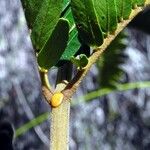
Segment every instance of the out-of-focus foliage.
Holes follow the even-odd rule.
[[[72,150],[81,149],[88,149],[86,150],[94,149],[101,150],[99,149],[109,150],[117,149],[126,150],[135,150],[140,149],[149,150],[150,144],[149,140],[150,126],[150,89],[149,85],[150,77],[150,69],[149,65],[150,61],[150,51],[149,44],[150,38],[148,35],[138,31],[129,29],[128,32],[128,36],[127,40],[128,44],[124,52],[127,56],[121,66],[121,70],[123,70],[122,79],[126,84],[117,84],[119,89],[131,89],[124,91],[120,92],[120,90],[107,88],[102,89],[98,83],[98,79],[100,75],[95,66],[91,70],[81,86],[80,91],[77,92],[77,97],[80,96],[79,104],[75,96],[74,102],[80,105],[74,105],[71,112],[72,118],[71,143],[70,147]],[[81,96],[84,92],[87,94],[85,98],[91,100],[87,103],[85,102],[83,97]],[[143,85],[139,85],[141,81],[145,81]],[[147,88],[137,88],[141,86],[147,86]],[[111,90],[116,92],[114,93],[110,93]],[[100,89],[97,92],[96,89]]]
[[[120,77],[121,77],[122,72],[123,72],[121,68],[120,67],[125,61],[126,56],[124,52],[127,44],[126,41],[127,35],[126,37],[125,32],[121,33],[120,33],[114,41],[110,44],[106,50],[101,56],[99,60],[97,62],[97,66],[99,69],[100,74],[99,79],[99,83],[101,88],[114,88],[118,82]]]
[[[29,129],[30,131],[30,129],[35,127],[42,123],[46,120],[47,120],[49,116],[49,112],[45,112],[47,113],[42,114],[37,117],[36,117],[30,121],[26,123],[17,129],[16,129],[15,133],[15,137],[17,138],[22,135],[26,133],[26,131],[27,133]]]
[[[113,93],[118,92],[124,92],[126,91],[136,89],[134,90],[139,89],[150,88],[150,81],[144,81],[142,82],[135,82],[131,83],[117,84],[116,88],[109,88],[111,87],[101,88],[99,89],[88,93],[84,95],[77,98],[78,99],[83,99],[83,101],[81,102],[82,101],[76,102],[74,99],[73,104],[73,105],[77,105],[76,104],[80,105],[80,103],[87,101],[86,102],[93,100],[97,98],[102,98],[100,97],[106,96]]]

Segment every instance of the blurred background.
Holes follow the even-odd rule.
[[[101,150],[150,150],[150,34],[150,9],[147,8],[132,21],[129,25],[113,42],[93,67],[83,81],[73,98],[71,106],[70,135],[70,150]],[[31,43],[25,21],[23,11],[19,2],[14,0],[0,0],[0,6],[4,9],[0,9],[0,93],[0,120],[6,119],[10,121],[14,127],[15,132],[14,145],[14,150],[49,150],[50,109],[41,94],[40,83],[35,60],[35,55]],[[52,68],[49,73],[49,80],[54,85],[56,80],[57,68]]]

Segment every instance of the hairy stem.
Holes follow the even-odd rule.
[[[52,108],[51,117],[51,129],[50,133],[51,139],[50,144],[51,150],[68,150],[69,148],[69,123],[70,105],[70,100],[68,99],[64,100],[63,100],[62,104],[58,107],[56,108]],[[72,65],[68,64],[66,64],[61,68],[59,69],[58,74],[57,80],[56,91],[54,92],[61,92],[66,86],[66,81],[68,81],[71,79]]]

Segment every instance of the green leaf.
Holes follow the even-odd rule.
[[[86,55],[85,54],[81,54],[79,55],[80,63],[80,68],[82,68],[86,67],[86,66],[88,63],[88,59]]]
[[[74,106],[80,104],[82,103],[80,102],[85,102],[86,100],[86,102],[97,99],[98,97],[98,100],[102,97],[112,93],[119,92],[124,92],[128,90],[137,89],[141,89],[148,88],[149,90],[150,86],[150,81],[142,81],[138,82],[134,82],[128,83],[118,84],[116,88],[115,89],[109,88],[101,88],[97,90],[90,92],[85,95],[80,96],[75,99],[77,100],[73,99],[72,103],[73,101],[72,106]]]
[[[117,15],[119,20],[120,21],[124,19],[128,19],[130,14],[132,10],[132,4],[131,0],[116,0],[117,11]]]
[[[71,59],[72,63],[76,65],[79,69],[81,69],[85,67],[86,67],[86,66],[88,63],[88,59],[86,55],[85,54],[81,54],[76,57],[71,57]]]
[[[63,6],[63,0],[45,0],[39,12],[33,25],[33,29],[31,35],[32,40],[33,44],[36,49],[37,50],[41,50],[44,46],[52,33],[59,19]]]
[[[69,41],[67,47],[64,52],[61,58],[61,60],[70,60],[72,56],[74,56],[78,50],[80,46],[80,44],[78,40],[77,33],[77,31],[75,30],[70,34],[69,39]]]
[[[70,1],[68,0],[64,0],[63,7],[63,11],[61,13],[61,17],[64,17],[65,14],[68,13],[69,9],[70,11]]]
[[[113,0],[95,0],[94,3],[95,8],[97,15],[99,19],[99,21],[101,25],[102,31],[106,33],[108,32],[112,32],[116,30],[117,26],[117,14],[116,10],[115,1]]]
[[[143,6],[145,2],[145,0],[132,0],[132,2],[133,6],[137,5],[138,6]]]
[[[69,0],[64,0],[63,5],[64,3],[65,8],[64,6],[65,9],[66,5],[71,1]]]
[[[45,69],[49,69],[57,63],[62,55],[67,45],[68,40],[69,36],[69,23],[66,19],[62,19],[62,17],[57,24],[49,39],[44,47],[40,52],[38,55],[38,63],[41,68]]]
[[[97,18],[93,3],[93,0],[71,0],[71,7],[74,19],[78,30],[81,43],[86,44],[90,46],[100,46],[103,42],[103,36],[100,25]]]
[[[29,28],[32,28],[38,13],[39,13],[40,8],[41,8],[43,2],[44,4],[45,0],[23,0],[21,1],[25,12],[25,14]]]
[[[26,133],[31,129],[42,123],[48,119],[49,117],[49,112],[45,112],[47,113],[44,113],[40,115],[35,118],[24,124],[18,128],[16,129],[15,134],[15,138],[17,138],[22,135]]]
[[[71,61],[76,67],[80,67],[80,60],[77,58],[73,56],[71,57]]]
[[[69,41],[67,45],[67,47],[64,52],[61,58],[61,60],[70,60],[72,56],[76,55],[75,54],[78,50],[80,46],[80,41],[79,43],[77,29],[76,30],[75,26],[71,10],[69,9],[67,14],[66,14],[65,18],[68,19],[71,25],[71,27],[69,37]]]

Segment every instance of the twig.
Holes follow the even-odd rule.
[[[73,78],[62,92],[64,95],[66,100],[72,97],[72,96],[75,92],[79,86],[81,82],[87,73],[90,69],[91,67],[97,60],[110,44],[115,38],[128,24],[136,15],[144,9],[145,8],[139,7],[135,8],[137,9],[132,10],[132,12],[128,20],[123,20],[122,22],[118,23],[118,25],[117,29],[114,34],[110,35],[105,39],[103,44],[99,47],[94,49],[94,51],[92,55],[90,56],[88,65],[82,70],[77,72],[77,73],[74,78]],[[147,0],[146,2],[146,6],[150,4],[150,0]]]

